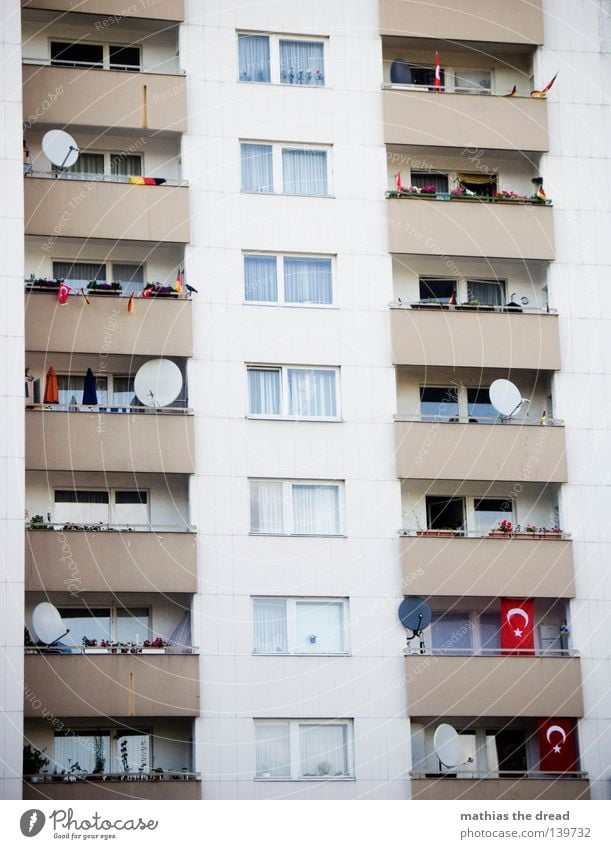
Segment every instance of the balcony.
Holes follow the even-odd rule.
[[[145,800],[202,800],[202,787],[200,775],[194,773],[186,774],[178,772],[163,778],[154,775],[143,779],[142,774],[88,777],[70,782],[60,781],[31,782],[23,782],[23,799],[35,801],[57,800],[68,801],[115,801],[140,799]]]
[[[137,717],[169,716],[182,717],[199,715],[199,657],[195,654],[143,653],[111,654],[100,648],[99,653],[73,654],[34,653],[25,655],[25,685],[34,694],[45,694],[41,704],[36,700],[25,700],[25,717],[40,718],[43,710],[55,716],[102,717],[116,716]]]
[[[449,39],[453,41],[484,41],[506,44],[543,45],[543,14],[540,0],[514,0],[509,4],[504,0],[379,0],[380,30],[383,35],[408,36],[432,39]]]
[[[518,656],[434,656],[413,655],[406,657],[406,679],[409,716],[480,717],[583,717],[583,702],[579,659],[574,657]]]
[[[489,203],[473,199],[453,199],[449,202],[439,201],[434,198],[408,197],[387,199],[387,215],[389,227],[389,249],[391,253],[405,254],[471,257],[493,257],[515,259],[536,259],[550,261],[555,258],[552,207],[512,201]]]
[[[32,470],[45,470],[155,472],[192,474],[194,470],[194,418],[184,410],[153,411],[148,413],[66,412],[48,409],[29,410],[26,419],[26,467]]]
[[[576,777],[566,778],[525,778],[516,776],[515,778],[492,779],[454,779],[446,777],[441,778],[411,779],[411,799],[416,800],[577,800],[590,798],[589,781],[585,778]]]
[[[469,422],[445,422],[395,421],[396,440],[397,476],[401,478],[466,481],[520,481],[550,483],[566,482],[567,477],[564,427],[520,424],[485,424]]]
[[[120,182],[25,177],[24,184],[26,234],[56,237],[74,237],[87,239],[133,240],[158,243],[163,242],[184,244],[190,242],[188,188],[182,185],[139,186]]]
[[[574,594],[572,543],[567,539],[506,539],[483,537],[429,537],[423,536],[401,536],[400,541],[401,561],[404,586],[410,595],[486,596],[491,597],[500,596],[572,598]]]
[[[32,61],[22,65],[24,120],[28,121],[41,112],[41,104],[48,105],[43,114],[36,118],[37,125],[97,127],[185,133],[187,128],[186,79],[183,75],[50,66]],[[116,106],[120,97],[120,109]]]
[[[516,369],[558,370],[560,366],[559,324],[557,315],[541,312],[519,312],[495,310],[491,308],[448,308],[415,304],[413,309],[391,309],[391,325],[393,349],[393,364],[401,365],[441,366]]]
[[[546,100],[536,98],[471,95],[450,93],[436,94],[430,92],[388,87],[383,93],[384,125],[384,136],[386,144],[500,150],[515,150],[544,152],[549,149]]]
[[[25,562],[25,579],[26,591],[65,592],[77,586],[79,592],[132,592],[193,593],[197,591],[197,555],[195,534],[169,529],[138,533],[114,530],[92,532],[64,530],[60,528],[56,531],[46,530],[26,531]]]
[[[63,309],[57,309],[56,293],[32,292],[26,299],[25,326],[26,349],[30,351],[96,353],[107,350],[107,326],[110,313],[113,317],[112,354],[120,354],[154,356],[191,356],[193,347],[192,328],[192,308],[190,299],[158,298],[139,299],[134,313],[130,315],[126,309],[127,301],[114,298],[109,295],[89,296],[89,305],[80,297],[69,298]]]
[[[155,2],[148,0],[126,4],[123,0],[21,0],[22,9],[33,9],[63,12],[75,12],[93,14],[106,17],[118,16],[120,18],[150,19],[179,22],[184,20],[184,0],[163,0],[163,2]]]

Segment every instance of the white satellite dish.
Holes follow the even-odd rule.
[[[134,391],[141,403],[150,407],[164,407],[172,403],[180,394],[183,384],[182,374],[175,363],[168,359],[161,358],[148,361],[141,366],[134,377]]]
[[[458,734],[454,727],[448,724],[441,724],[436,728],[433,741],[435,752],[442,766],[449,768],[457,766],[461,760],[461,742]]]
[[[525,401],[522,397],[517,387],[511,381],[504,379],[497,379],[491,385],[489,389],[489,395],[492,406],[499,412],[501,416],[509,418],[514,414]]]
[[[42,148],[45,155],[50,161],[54,165],[64,168],[68,168],[76,163],[80,152],[78,146],[72,136],[62,130],[50,130],[43,136],[42,143]]]
[[[32,614],[32,628],[38,640],[47,645],[52,645],[69,632],[69,629],[65,628],[59,612],[55,606],[47,602],[42,602],[35,607]]]

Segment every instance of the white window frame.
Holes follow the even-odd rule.
[[[249,534],[255,536],[270,536],[281,537],[292,536],[308,538],[338,538],[345,537],[344,529],[345,525],[344,506],[344,481],[321,479],[286,479],[254,477],[248,479],[249,485],[249,511],[251,506],[252,490],[251,484],[255,482],[274,483],[282,483],[283,515],[284,530],[278,532],[249,530]],[[294,522],[292,489],[293,485],[334,486],[338,489],[338,532],[331,534],[310,534],[294,531]]]
[[[343,781],[355,779],[354,760],[354,719],[282,719],[254,719],[255,730],[255,781]],[[347,729],[346,738],[346,758],[348,771],[345,775],[337,776],[307,776],[301,775],[299,771],[300,757],[300,727],[306,725],[321,725],[343,726]],[[266,777],[262,775],[257,775],[256,768],[257,751],[256,738],[256,728],[257,724],[282,725],[287,725],[289,744],[289,756],[290,776],[280,777]]]
[[[102,57],[102,67],[92,69],[95,70],[104,70],[121,71],[131,73],[139,73],[143,72],[143,44],[91,41],[87,39],[71,39],[63,37],[59,37],[47,36],[48,50],[48,62],[52,63],[51,43],[59,43],[68,45],[73,44],[82,44],[94,47],[102,47],[103,52]],[[110,46],[120,48],[134,48],[139,50],[139,67],[132,68],[128,71],[125,71],[121,68],[111,67],[110,60]],[[87,65],[77,65],[74,70],[85,69]],[[53,67],[70,67],[69,63],[65,66],[60,64]]]
[[[494,278],[493,276],[483,277],[479,277],[476,275],[461,275],[449,276],[429,274],[420,274],[418,277],[418,287],[420,287],[421,280],[425,281],[430,280],[450,281],[455,283],[456,287],[456,296],[457,304],[461,305],[468,302],[468,283],[496,283],[504,288],[504,298],[508,298],[508,282],[507,278]],[[418,288],[418,297],[420,298],[420,288]]]
[[[333,198],[333,171],[332,154],[333,146],[329,144],[308,144],[301,142],[294,143],[285,141],[281,142],[239,138],[240,152],[238,159],[240,166],[240,192],[249,195],[281,195],[285,197]],[[327,184],[327,194],[296,194],[284,192],[283,168],[282,163],[282,154],[284,149],[289,150],[297,149],[301,150],[322,151],[326,152]],[[271,192],[255,192],[241,188],[241,158],[242,146],[250,144],[268,146],[272,148],[272,184],[273,188]]]
[[[116,279],[114,273],[114,266],[119,265],[139,267],[143,267],[143,275],[144,279],[143,286],[146,284],[147,272],[147,266],[146,261],[138,262],[125,261],[102,259],[104,260],[90,259],[86,259],[80,256],[78,259],[58,257],[51,258],[52,268],[54,263],[75,264],[96,264],[105,267],[105,281],[110,282]]]
[[[62,491],[87,492],[102,492],[108,494],[108,516],[105,524],[117,524],[110,521],[115,518],[113,507],[116,502],[116,492],[145,492],[147,499],[146,503],[148,518],[147,525],[151,526],[151,490],[147,488],[143,487],[138,488],[125,486],[104,488],[102,487],[96,487],[61,485],[53,485],[53,511],[57,503],[55,500],[55,492],[59,490]],[[120,523],[122,527],[126,523]],[[76,520],[74,524],[79,524]]]
[[[319,597],[252,596],[253,624],[253,656],[260,656],[345,656],[350,656],[349,637],[349,607],[347,598]],[[309,651],[305,652],[296,650],[297,640],[297,606],[302,603],[327,604],[341,605],[342,611],[342,620],[343,650],[331,652],[323,651]],[[287,637],[287,652],[268,652],[256,650],[255,641],[255,601],[282,601],[286,603],[285,610]]]
[[[155,631],[153,623],[153,607],[149,604],[145,604],[139,605],[135,604],[117,605],[108,604],[108,605],[99,604],[86,609],[95,614],[97,610],[109,610],[110,639],[112,643],[118,641],[118,626],[119,610],[131,610],[135,608],[146,610],[149,622],[149,628],[148,633],[142,635],[142,640],[152,639],[153,635]],[[58,604],[58,608],[62,610],[74,610],[78,611],[84,609],[70,604]]]
[[[432,174],[447,175],[448,181],[448,193],[459,186],[458,177],[459,174],[470,174],[477,175],[477,171],[470,171],[467,167],[463,170],[452,170],[441,168],[409,168],[409,182],[407,185],[412,185],[412,172],[416,173],[420,175],[429,172]],[[485,175],[496,178],[496,189],[497,193],[505,189],[505,187],[497,170],[492,170]],[[432,279],[436,275],[420,275]],[[455,279],[450,276],[442,279]],[[476,280],[475,276],[468,279]],[[492,278],[481,278],[484,280],[488,280]],[[394,187],[394,178],[393,180],[393,189]]]
[[[465,66],[447,65],[441,64],[440,69],[444,76],[444,85],[441,92],[474,95],[479,95],[483,92],[487,95],[491,95],[496,93],[495,73],[495,67],[475,68]],[[482,89],[481,91],[461,92],[455,90],[461,86],[457,84],[457,76],[464,72],[471,73],[479,73],[490,74],[490,89]],[[388,87],[408,90],[425,91],[429,92],[433,89],[433,85],[409,84],[402,84],[389,82]],[[405,59],[406,64],[415,68],[425,69],[427,67],[424,63]],[[385,63],[391,64],[391,60],[384,59]],[[433,66],[429,66],[430,70],[434,70]]]
[[[111,172],[111,156],[118,155],[139,157],[141,161],[141,172],[143,176],[146,173],[145,168],[145,155],[143,151],[137,151],[133,152],[117,150],[106,150],[84,149],[80,152],[88,154],[100,155],[104,157],[104,169],[103,174],[97,174],[91,175],[93,179],[107,178],[113,176]],[[118,182],[126,182],[129,177],[121,177],[114,175],[114,179]],[[66,172],[72,177],[78,178],[78,173]],[[88,175],[88,172],[83,172],[82,176]]]
[[[298,253],[251,250],[243,250],[242,254],[244,305],[271,306],[284,306],[294,308],[305,308],[326,309],[337,308],[335,300],[335,284],[337,255]],[[285,278],[284,261],[286,259],[295,259],[330,260],[331,268],[331,303],[320,303],[287,301],[285,295]],[[272,258],[276,258],[276,286],[278,297],[276,301],[264,301],[246,300],[245,293],[246,278],[245,271],[245,259],[251,256],[256,256]]]
[[[512,522],[515,526],[517,522],[517,503],[515,498],[495,495],[494,494],[478,495],[458,495],[448,495],[447,498],[460,499],[463,501],[463,513],[466,530],[470,533],[476,533],[475,508],[475,502],[478,501],[488,499],[504,500],[511,503],[512,511],[507,513],[507,520]],[[425,517],[426,527],[428,528],[429,515],[425,505]],[[428,493],[434,497],[447,497],[443,495],[438,496]]]
[[[325,36],[294,35],[285,33],[276,33],[256,31],[236,30],[237,81],[242,84],[271,85],[282,85],[290,88],[311,89],[324,89],[330,87],[328,69],[328,50],[329,38]],[[323,45],[323,55],[324,81],[322,85],[302,85],[282,81],[280,77],[280,41],[299,41],[309,43],[319,43]],[[267,37],[269,41],[270,81],[240,80],[239,36],[252,36]]]
[[[247,363],[246,368],[247,418],[270,420],[278,420],[336,422],[341,421],[340,386],[340,367],[333,366],[301,365],[286,365]],[[336,416],[299,416],[290,413],[288,406],[289,402],[289,389],[288,376],[289,370],[296,371],[320,371],[331,372],[335,374],[335,396]],[[280,413],[276,415],[269,413],[258,414],[251,412],[249,374],[250,370],[280,372]]]
[[[452,389],[456,391],[458,407],[458,420],[468,423],[470,417],[468,412],[469,408],[468,394],[468,390],[473,389],[481,389],[490,388],[483,385],[478,386],[476,385],[460,384],[448,385],[448,383],[437,383],[430,382],[428,383],[422,383],[418,385],[418,393],[419,397],[418,404],[418,417],[422,416],[420,394],[420,389],[431,389],[435,388],[442,389]],[[499,414],[498,419],[499,424],[503,423]],[[495,498],[496,496],[491,495],[485,497]],[[492,424],[495,422],[486,422]]]

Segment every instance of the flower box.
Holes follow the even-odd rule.
[[[437,538],[452,538],[458,535],[461,535],[461,532],[449,529],[445,530],[428,530],[417,530],[416,533],[417,536],[421,536]]]
[[[410,304],[411,309],[449,309],[450,305],[446,303],[432,302],[415,302]]]
[[[514,536],[510,533],[499,531],[492,531],[489,533],[489,537],[499,539],[508,539]]]

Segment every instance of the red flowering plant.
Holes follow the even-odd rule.
[[[497,199],[506,200],[523,200],[527,199],[526,196],[512,191],[502,190],[495,193],[494,197]]]
[[[437,188],[433,185],[428,185],[420,188],[420,193],[423,194],[436,194],[437,190]]]
[[[502,520],[499,524],[497,530],[504,534],[510,534],[513,529],[513,525],[511,521],[507,520]]]

